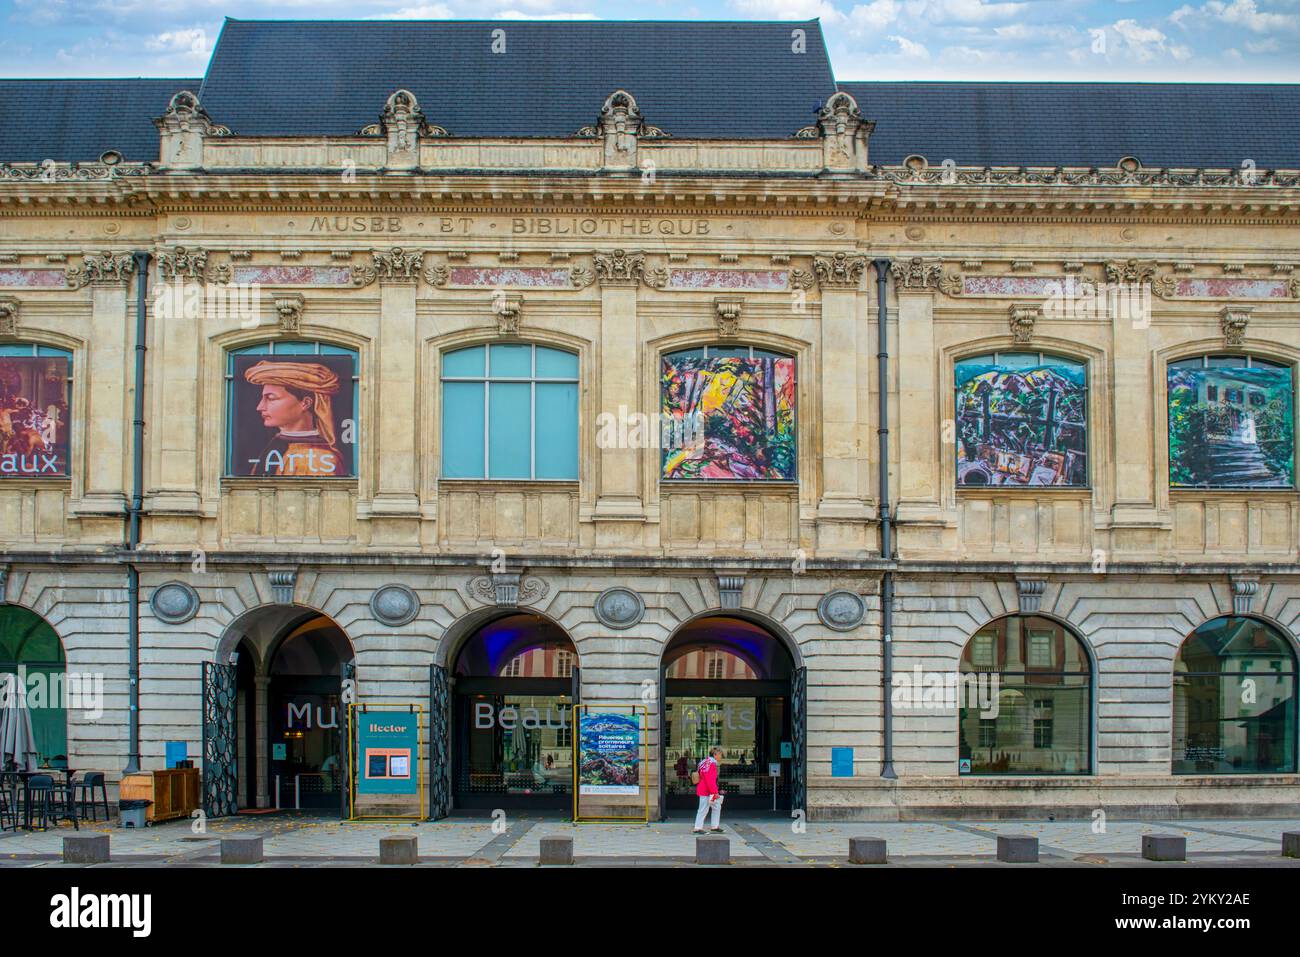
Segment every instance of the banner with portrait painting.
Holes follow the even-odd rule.
[[[1171,365],[1167,372],[1170,484],[1174,488],[1294,488],[1294,437],[1293,384],[1291,368],[1252,363],[1251,367],[1206,368]]]
[[[232,475],[240,476],[349,477],[355,475],[354,357],[346,355],[285,355],[234,355],[231,402]]]
[[[69,444],[70,424],[69,397],[69,359],[64,356],[7,356],[0,356],[0,477],[60,477],[69,475]]]
[[[1086,487],[1088,482],[1086,365],[1069,360],[1047,356],[1020,364],[1011,357],[984,357],[960,361],[956,366],[957,485],[961,487],[1004,486],[1051,486]]]
[[[795,360],[791,357],[765,357],[703,356],[693,353],[664,357],[661,382],[662,444],[662,477],[668,479],[794,480],[796,476],[795,431]]]

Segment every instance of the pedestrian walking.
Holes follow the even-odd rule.
[[[721,747],[714,747],[692,774],[692,780],[696,785],[696,790],[699,802],[693,833],[705,833],[704,825],[706,814],[712,809],[712,821],[711,832],[721,832],[720,817],[723,799],[719,786],[720,759],[723,753]]]

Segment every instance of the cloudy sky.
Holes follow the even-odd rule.
[[[821,19],[839,79],[1008,79],[1135,81],[1300,82],[1300,0],[866,0],[643,0],[634,9],[647,19]],[[438,0],[420,5],[420,0],[113,0],[0,0],[0,77],[129,76],[201,76],[225,15],[240,18],[620,18],[632,7],[616,0]]]

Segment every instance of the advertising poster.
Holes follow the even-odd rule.
[[[956,365],[957,485],[962,486],[1087,486],[1088,478],[1086,458],[1087,438],[1085,365],[1070,360],[1034,356],[1032,366],[995,362],[990,357],[960,362]]]
[[[416,795],[419,791],[418,761],[419,757],[419,712],[358,710],[355,714],[357,766],[357,780],[356,791],[358,795]]]
[[[787,358],[704,357],[693,355],[664,358],[661,385],[661,408],[663,428],[662,474],[665,479],[691,479],[794,480],[796,473],[795,438],[795,359]]]
[[[69,475],[69,456],[68,437],[70,433],[68,382],[70,361],[65,357],[0,356],[0,477],[55,477]]]
[[[639,768],[641,733],[640,716],[611,713],[583,713],[580,717],[579,791],[580,795],[636,795],[640,793]]]
[[[1294,486],[1294,422],[1292,373],[1287,367],[1262,366],[1219,368],[1170,367],[1168,371],[1168,402],[1170,483],[1173,488],[1289,488]]]
[[[230,473],[240,476],[295,476],[321,478],[354,476],[354,387],[355,359],[351,356],[325,355],[236,355],[234,361],[230,414],[233,447]]]

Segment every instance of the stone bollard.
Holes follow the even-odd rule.
[[[380,857],[379,864],[384,865],[415,865],[418,860],[418,851],[417,838],[413,836],[380,838]]]
[[[261,863],[264,859],[263,848],[263,837],[259,835],[233,835],[220,837],[221,863],[234,865],[253,864]]]
[[[851,837],[849,843],[849,862],[855,864],[887,864],[886,840],[882,839],[869,837]]]
[[[1186,840],[1183,836],[1162,834],[1144,834],[1141,841],[1141,853],[1143,858],[1152,861],[1186,861]]]
[[[63,837],[63,862],[74,864],[91,864],[106,863],[110,861],[110,836],[106,834],[80,834]]]
[[[1300,832],[1284,832],[1282,836],[1282,855],[1286,857],[1295,858],[1300,857]]]
[[[696,838],[696,863],[702,865],[718,865],[730,863],[730,843],[729,838],[722,836],[705,836]]]
[[[574,863],[573,846],[573,837],[547,837],[540,840],[540,857],[539,864],[544,865],[570,865]]]
[[[998,835],[997,840],[997,852],[996,856],[998,861],[1012,863],[1037,863],[1039,858],[1038,838],[1026,835]]]

